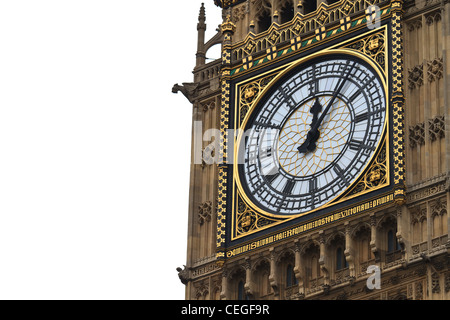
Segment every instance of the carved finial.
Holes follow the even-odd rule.
[[[279,14],[277,10],[276,9],[273,15],[273,20],[276,24],[277,23],[279,22],[278,17],[279,19]]]
[[[255,31],[255,25],[254,20],[251,20],[249,27],[249,31],[254,33]]]
[[[197,29],[206,29],[206,23],[205,25],[206,17],[204,3],[202,3],[201,6],[198,20],[199,22],[197,26]]]

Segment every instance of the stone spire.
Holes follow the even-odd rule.
[[[206,22],[205,24],[206,19],[204,3],[202,3],[201,6],[198,21],[199,21],[197,25],[198,35],[198,40],[196,58],[196,66],[199,66],[205,64],[205,40]]]

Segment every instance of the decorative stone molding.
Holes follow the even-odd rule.
[[[414,148],[419,145],[424,145],[425,143],[425,123],[422,122],[415,125],[409,127],[409,132],[410,148]]]
[[[417,30],[421,28],[422,26],[422,20],[420,17],[419,19],[415,19],[407,23],[407,30],[411,32],[415,30]]]
[[[443,58],[437,58],[431,61],[427,61],[427,77],[429,82],[437,81],[443,77]]]
[[[439,274],[436,272],[434,272],[431,277],[432,287],[432,292],[435,293],[440,293],[440,283]]]
[[[213,110],[215,108],[216,104],[214,100],[210,100],[210,101],[205,102],[201,104],[201,110],[204,110],[202,111],[207,112],[209,110]]]
[[[431,25],[436,22],[441,21],[442,19],[441,11],[439,10],[438,10],[431,13],[426,16],[426,23],[427,25]]]
[[[198,221],[200,225],[202,225],[206,222],[210,222],[211,221],[212,209],[212,203],[211,201],[207,201],[199,205],[198,210]]]
[[[428,126],[429,136],[431,141],[435,141],[439,139],[441,139],[445,137],[445,117],[443,116],[436,116],[435,118],[431,119],[428,120]]]
[[[408,85],[409,89],[413,89],[418,88],[423,85],[423,64],[419,64],[421,65],[417,65],[410,69],[408,69]]]

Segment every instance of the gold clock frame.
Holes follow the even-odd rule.
[[[339,201],[333,201],[310,212],[288,217],[280,217],[263,211],[254,204],[250,204],[251,209],[268,219],[267,225],[261,228],[248,228],[247,232],[236,234],[237,213],[243,209],[238,197],[244,198],[246,204],[251,203],[239,184],[236,166],[229,170],[225,161],[219,168],[218,230],[217,239],[217,260],[219,264],[240,254],[269,244],[339,220],[360,212],[388,205],[400,205],[404,203],[405,196],[404,177],[404,107],[402,64],[403,59],[400,22],[402,11],[402,1],[393,0],[387,8],[385,19],[391,19],[391,31],[385,23],[380,28],[363,33],[310,55],[285,64],[266,72],[234,84],[233,89],[236,94],[232,105],[230,101],[232,80],[236,69],[231,63],[231,38],[234,26],[229,20],[221,26],[224,33],[222,81],[222,106],[221,129],[224,135],[221,145],[225,148],[221,156],[225,159],[230,138],[225,133],[230,123],[234,120],[234,128],[244,128],[253,108],[269,89],[286,72],[302,63],[322,55],[341,53],[357,56],[371,65],[383,81],[386,97],[387,114],[394,114],[392,129],[387,116],[381,143],[362,172],[367,176],[371,171],[370,166],[385,166],[386,177],[383,183],[373,187],[363,186],[362,190],[355,190],[358,185],[365,177],[361,174],[353,185],[338,197]],[[331,210],[311,220],[307,220],[283,229],[277,228],[272,233],[262,232],[260,238],[256,233],[329,207]],[[365,194],[364,200],[337,210],[332,206]],[[245,110],[240,107],[240,90],[246,87],[256,89],[243,92],[251,103],[246,103]],[[370,193],[390,185],[393,190],[372,197]],[[237,157],[240,135],[234,142],[234,157]],[[288,54],[269,61],[277,60],[278,65],[290,55]],[[249,72],[244,65],[249,59],[244,60],[239,74]],[[392,54],[392,70],[388,70],[388,54]],[[386,152],[385,163],[379,162],[381,152]],[[230,118],[230,107],[234,107],[234,119]],[[227,212],[227,198],[230,202],[231,212]],[[227,235],[231,242],[229,247],[225,246]],[[249,226],[255,222],[249,219],[245,223]],[[377,58],[379,54],[384,55],[381,60],[384,64]],[[231,220],[227,222],[227,216],[231,213]],[[231,244],[235,240],[239,240],[236,245]],[[392,32],[391,38],[388,37],[388,31]],[[244,240],[246,236],[251,236],[248,241]],[[322,40],[322,44],[331,40]],[[391,169],[394,174],[390,177]],[[227,197],[228,192],[232,195]],[[300,48],[297,44],[296,49]]]
[[[337,201],[333,200],[326,204],[307,212],[287,217],[284,215],[277,215],[263,210],[253,203],[245,193],[238,172],[238,165],[233,165],[233,181],[234,179],[232,194],[232,225],[231,241],[235,240],[252,234],[291,220],[308,215],[315,212],[343,202],[353,198],[388,186],[390,181],[389,174],[389,157],[386,157],[386,173],[385,182],[372,188],[368,188],[360,193],[353,194],[348,197],[343,197],[351,189],[360,182],[361,176],[372,163],[374,158],[380,153],[380,149],[385,148],[389,151],[389,139],[385,138],[389,135],[388,116],[385,119],[382,136],[379,146],[352,185],[336,197]],[[388,87],[389,89],[389,79],[370,58],[363,54],[350,49],[338,49],[331,47],[295,61],[291,63],[285,68],[274,78],[270,82],[260,93],[253,103],[240,125],[237,122],[237,117],[235,117],[235,128],[240,129],[245,127],[255,107],[265,95],[272,86],[277,84],[280,78],[293,69],[313,59],[329,55],[342,54],[359,58],[367,63],[376,71],[382,82],[385,94],[386,114],[390,113]],[[272,223],[268,224],[264,227],[258,227],[248,232],[239,234],[237,226],[239,218],[239,206],[244,205],[238,201],[243,201],[256,215],[254,224],[259,218],[272,220]],[[245,133],[241,130],[234,143],[234,164],[238,163],[240,145]],[[239,114],[240,106],[238,99],[239,93],[235,100],[235,112]],[[235,85],[235,92],[240,93],[241,82]],[[261,77],[261,75],[249,80],[252,81]],[[244,83],[249,82],[248,78]]]

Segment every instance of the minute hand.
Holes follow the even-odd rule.
[[[325,117],[331,108],[334,102],[345,84],[349,78],[352,72],[355,62],[350,66],[350,67],[344,79],[342,79],[336,88],[332,97],[327,106],[319,118],[315,122],[311,124],[311,128],[308,133],[306,141],[301,145],[298,149],[300,153],[305,153],[308,151],[314,151],[316,146],[315,142],[317,141],[320,136],[318,129],[322,122]]]

